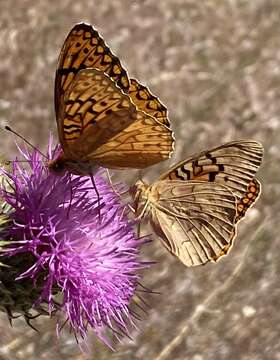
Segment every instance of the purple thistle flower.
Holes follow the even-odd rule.
[[[129,306],[140,278],[139,270],[148,267],[150,263],[139,261],[140,247],[148,240],[136,238],[132,223],[128,221],[125,206],[121,204],[119,198],[99,173],[93,177],[100,197],[99,203],[90,178],[66,174],[60,177],[50,173],[45,160],[37,150],[31,152],[19,149],[27,163],[14,161],[10,172],[1,169],[11,186],[2,189],[2,197],[12,210],[8,215],[11,221],[6,238],[11,239],[11,244],[2,250],[2,255],[7,259],[23,257],[27,255],[29,259],[16,278],[17,283],[31,278],[33,286],[40,289],[39,295],[34,304],[35,308],[47,302],[49,314],[59,309],[65,312],[67,320],[77,337],[86,338],[89,329],[92,328],[100,339],[110,346],[104,333],[109,328],[117,338],[119,333],[129,335],[128,325],[134,323]],[[50,159],[57,155],[58,149],[52,152],[50,140],[48,155]],[[62,294],[61,301],[57,302],[57,294]]]

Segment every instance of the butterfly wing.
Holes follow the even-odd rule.
[[[83,69],[92,68],[96,68],[102,71],[112,78],[116,84],[126,92],[128,91],[130,83],[126,71],[122,66],[118,57],[114,55],[96,30],[90,25],[83,23],[81,23],[74,26],[69,33],[64,43],[59,57],[55,80],[55,108],[60,140],[61,141],[63,137],[60,131],[61,127],[60,124],[63,120],[63,110],[62,112],[65,94],[72,85],[72,82],[79,71]]]
[[[160,101],[157,97],[152,94],[148,88],[141,84],[135,79],[130,79],[130,85],[128,93],[132,101],[139,109],[143,111],[147,114],[157,119],[158,121],[167,126],[170,127],[170,123],[168,118],[167,109]]]
[[[261,144],[252,140],[241,140],[227,143],[213,149],[199,153],[175,165],[167,172],[160,176],[159,180],[167,179],[174,180],[193,180],[220,183],[228,187],[235,195],[240,200],[247,192],[248,186],[254,177],[261,163],[263,155],[263,148]]]
[[[131,102],[128,96],[123,93],[114,83],[111,79],[102,72],[96,69],[83,69],[76,75],[64,97],[62,120],[59,124],[62,141],[63,150],[71,157],[83,158],[103,143],[134,121],[136,117],[136,108]]]
[[[105,167],[112,168],[144,168],[152,165],[169,158],[173,151],[174,138],[170,129],[157,121],[143,112],[138,111],[136,121],[105,143],[92,153],[92,158],[99,164]]]
[[[211,260],[216,260],[220,253],[231,246],[233,239],[232,235],[234,228],[236,212],[236,198],[229,189],[220,184],[194,181],[163,180],[154,183],[150,188],[150,199],[156,199],[156,201],[150,200],[150,211],[149,215],[152,227],[162,240],[164,244],[171,253],[176,256],[187,266],[201,265]]]
[[[137,109],[128,96],[103,72],[96,69],[79,70],[65,96],[63,118],[63,122],[60,123],[63,149],[67,157],[72,159],[92,161],[101,166],[121,168],[125,167],[140,168],[148,166],[168,158],[173,149],[173,142],[172,131],[166,126],[147,114]]]
[[[255,203],[259,196],[261,192],[261,185],[259,181],[255,178],[249,183],[246,193],[243,196],[243,197],[238,200],[236,206],[236,211],[235,224],[236,224],[245,217],[247,210]],[[237,233],[236,230],[236,225],[233,231],[232,230],[231,238],[229,244],[229,246],[225,246],[221,251],[221,252],[217,254],[213,260],[216,261],[221,257],[227,254],[230,250],[234,240]]]
[[[228,188],[235,197],[237,202],[236,204],[234,224],[241,220],[250,206],[252,206],[259,196],[261,187],[259,182],[254,177],[261,163],[263,154],[263,146],[257,142],[249,140],[242,140],[225,144],[208,151],[204,151],[189,158],[172,167],[169,171],[160,176],[159,181],[155,183],[169,180],[175,183],[180,180],[187,185],[191,181],[201,181],[207,184],[219,184]],[[178,227],[176,217],[174,218],[174,213],[166,215],[165,213],[154,211],[154,215],[151,221],[154,229],[162,238],[169,239],[170,243],[177,240],[168,233],[168,229],[172,229],[171,224],[175,221],[175,227]],[[223,255],[227,254],[230,249],[236,234],[236,230],[233,225],[231,233],[227,239],[227,243],[221,248],[209,255],[209,258],[204,257],[205,262],[211,259],[216,261]],[[190,260],[187,264],[191,264]],[[178,248],[178,243],[175,244]]]
[[[169,126],[162,126],[148,113],[142,112],[140,108],[155,104],[159,110],[153,114],[161,114],[167,110],[145,87],[133,80],[134,87],[130,87],[130,81],[126,72],[119,60],[110,50],[96,30],[90,25],[82,23],[74,26],[68,35],[61,50],[56,73],[55,86],[55,105],[59,137],[66,157],[75,160],[90,160],[95,161],[104,166],[141,168],[156,163],[169,157],[173,148],[173,142],[172,133]],[[141,91],[149,92],[148,103],[141,101],[136,102],[136,93],[139,86]],[[130,92],[134,96],[136,104],[124,94]],[[124,133],[123,130],[129,127],[134,122],[136,123]],[[126,147],[124,142],[127,138],[130,145]],[[160,143],[157,154],[154,146]],[[107,74],[110,79],[106,78],[102,73]],[[125,163],[125,157],[127,157],[127,167]],[[160,123],[170,123],[165,120]],[[108,144],[109,139],[113,140]]]
[[[255,203],[259,196],[261,192],[261,185],[259,181],[255,178],[250,181],[247,190],[243,197],[237,202],[237,210],[236,223],[243,219],[245,215],[247,210]]]

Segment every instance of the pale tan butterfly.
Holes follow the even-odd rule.
[[[49,169],[57,173],[63,173],[65,169],[75,174],[85,175],[94,173],[99,166],[110,168],[144,168],[169,158],[173,150],[174,139],[167,116],[167,111],[164,105],[144,86],[140,84],[134,79],[130,79],[117,57],[113,54],[95,29],[89,25],[82,23],[74,26],[67,37],[61,51],[56,72],[55,87],[55,108],[59,138],[63,151],[59,157],[49,163]]]
[[[256,201],[260,191],[260,183],[254,177],[261,163],[263,155],[263,148],[261,144],[252,140],[241,140],[224,144],[218,147],[197,154],[177,164],[159,177],[151,186],[139,180],[135,185],[134,191],[135,195],[134,203],[137,216],[141,218],[147,216],[155,233],[161,238],[168,251],[179,258],[187,266],[201,265],[209,261],[216,261],[223,255],[227,254],[231,247],[236,233],[236,224],[245,214],[247,209]]]

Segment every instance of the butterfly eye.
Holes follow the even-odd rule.
[[[138,188],[137,187],[135,183],[134,185],[130,187],[129,192],[132,197],[135,198]]]
[[[142,180],[137,180],[137,181],[130,189],[130,193],[134,198],[138,198],[141,192],[147,187]]]
[[[50,171],[57,173],[63,173],[65,170],[65,164],[63,160],[61,159],[56,159],[58,160],[51,161],[48,166]]]
[[[138,180],[130,189],[130,193],[133,198],[135,208],[138,208],[138,206],[141,198],[145,203],[146,199],[146,198],[144,194],[148,186],[141,180]]]

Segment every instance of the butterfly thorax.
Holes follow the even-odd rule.
[[[94,162],[90,161],[89,161],[85,159],[78,160],[72,159],[67,158],[64,153],[61,153],[56,159],[52,160],[48,163],[48,167],[50,171],[58,175],[62,176],[67,171],[68,171],[73,174],[78,175],[88,175],[96,173],[98,166],[92,163]]]
[[[134,197],[134,208],[136,212],[136,216],[143,217],[144,217],[145,214],[149,213],[151,205],[155,202],[156,202],[155,195],[156,195],[153,190],[152,192],[152,187],[141,180],[138,180],[135,184],[132,190],[132,193]]]

